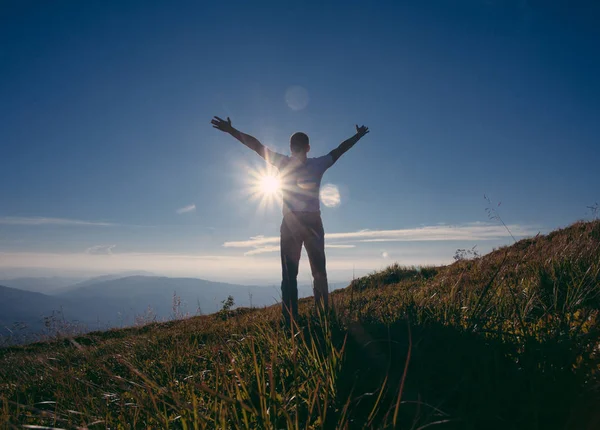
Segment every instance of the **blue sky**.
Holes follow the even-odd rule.
[[[455,249],[477,247],[481,253],[512,241],[507,232],[486,215],[486,193],[517,237],[545,232],[590,216],[588,206],[599,200],[600,128],[600,9],[590,1],[567,7],[567,2],[471,1],[454,2],[152,2],[4,1],[0,15],[0,138],[0,271],[17,268],[52,273],[82,272],[99,273],[134,269],[241,282],[275,282],[279,276],[279,259],[276,247],[282,208],[248,197],[253,175],[263,170],[266,163],[232,138],[210,128],[211,116],[230,116],[235,127],[253,135],[272,148],[286,153],[290,134],[304,130],[311,138],[312,156],[324,155],[355,132],[354,124],[366,124],[372,131],[326,173],[323,182],[339,192],[339,206],[322,208],[327,237],[330,278],[344,280],[392,264],[435,264],[451,262]],[[304,257],[301,282],[310,279]]]

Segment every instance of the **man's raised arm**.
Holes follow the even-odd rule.
[[[329,153],[332,157],[334,163],[347,151],[355,145],[363,136],[369,132],[369,128],[364,125],[360,127],[356,124],[356,129],[357,133],[355,135],[341,143],[337,148],[333,150]]]
[[[228,133],[238,140],[246,146],[251,149],[258,153],[261,157],[266,158],[266,147],[262,143],[252,136],[239,131],[232,126],[229,116],[226,121],[216,116],[212,119],[211,123],[213,127],[221,131]]]

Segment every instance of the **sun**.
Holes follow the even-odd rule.
[[[277,193],[280,189],[280,179],[276,176],[272,174],[266,173],[259,178],[259,187],[261,192],[265,195],[272,195]]]
[[[280,207],[282,196],[282,184],[279,171],[271,166],[249,166],[244,169],[247,173],[246,187],[244,187],[243,192],[249,199],[258,203],[257,208],[257,213],[263,213],[275,208]]]

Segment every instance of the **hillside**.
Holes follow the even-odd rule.
[[[0,350],[0,423],[17,426],[27,424],[57,427],[122,428],[425,428],[429,426],[450,429],[591,429],[600,427],[600,388],[599,379],[600,221],[582,222],[546,235],[523,240],[476,259],[460,261],[445,267],[407,268],[396,266],[354,281],[346,288],[332,293],[335,312],[323,316],[314,313],[311,299],[302,299],[298,329],[289,332],[281,326],[279,307],[239,310],[128,329],[92,333],[79,337]]]

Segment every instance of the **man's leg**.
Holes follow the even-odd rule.
[[[326,269],[326,263],[324,241],[324,230],[320,214],[314,214],[316,215],[306,222],[307,232],[304,238],[304,243],[309,259],[314,282],[314,295],[316,306],[322,306],[326,311],[328,308],[328,283]]]
[[[296,320],[298,312],[298,299],[297,278],[302,245],[302,241],[293,225],[296,221],[293,214],[289,214],[285,216],[281,226],[280,251],[281,249],[282,281],[281,287],[282,295],[282,311],[285,319],[288,324],[290,323],[290,315]]]

